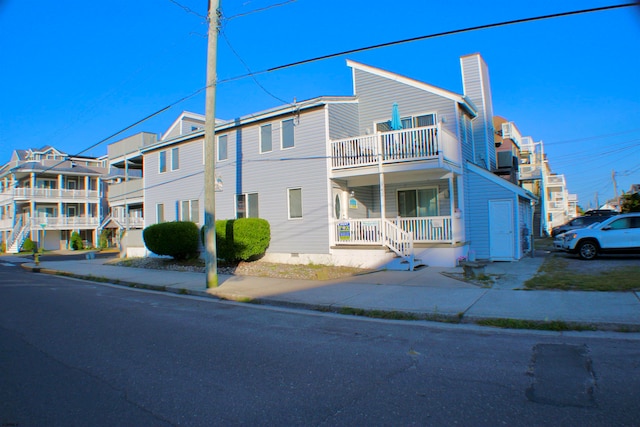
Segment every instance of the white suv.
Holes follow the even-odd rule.
[[[629,213],[615,216],[607,219],[600,223],[588,228],[579,229],[570,231],[558,236],[561,240],[558,245],[561,249],[570,253],[577,253],[579,257],[585,260],[589,260],[593,259],[600,253],[640,253],[640,213]]]

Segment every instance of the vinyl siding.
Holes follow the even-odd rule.
[[[203,153],[203,137],[196,139],[148,152],[144,154],[144,188],[145,200],[144,209],[145,227],[156,223],[156,204],[160,203],[164,204],[164,218],[165,222],[175,221],[179,219],[176,215],[177,207],[181,201],[199,199],[199,226],[204,225],[204,176]],[[179,169],[171,171],[170,164],[170,150],[179,146]],[[166,150],[168,152],[167,165],[167,172],[159,174],[159,153]]]
[[[326,153],[325,112],[323,108],[302,111],[297,117],[287,114],[272,120],[253,124],[229,131],[229,161],[219,163],[216,170],[223,180],[223,190],[216,193],[216,218],[221,219],[235,218],[235,195],[241,193],[257,193],[260,217],[267,220],[271,227],[271,241],[267,252],[274,253],[329,253],[328,209],[329,197],[327,193],[328,179]],[[288,192],[289,188],[302,188],[303,219],[288,220]],[[281,150],[281,122],[294,117],[294,127],[295,147],[287,150]],[[273,151],[260,154],[259,126],[271,123],[273,135]]]
[[[477,117],[473,120],[475,152],[475,156],[474,163],[484,168],[495,169],[496,165],[495,155],[492,100],[488,68],[482,59],[479,55],[469,55],[461,58],[464,92],[475,105],[479,109]]]
[[[401,117],[412,116],[425,113],[436,113],[438,121],[445,117],[446,123],[441,124],[454,135],[458,135],[456,127],[456,102],[451,99],[438,95],[389,79],[355,68],[355,85],[359,102],[359,134],[375,133],[374,123],[390,120],[393,103],[397,101]]]
[[[358,119],[358,104],[354,103],[345,103],[343,104],[331,104],[327,105],[329,121],[329,138],[335,140],[355,136],[359,134]]]
[[[475,251],[477,259],[488,259],[490,256],[490,243],[489,200],[502,200],[507,199],[514,200],[515,196],[513,192],[486,178],[479,175],[471,170],[467,169],[465,175],[465,185],[467,193],[466,202],[466,233],[467,239],[471,244],[471,249]],[[513,216],[518,205],[515,202]]]

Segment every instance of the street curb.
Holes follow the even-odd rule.
[[[561,333],[565,332],[598,331],[632,333],[640,333],[640,325],[608,322],[588,323],[559,320],[560,319],[542,321],[533,319],[519,319],[475,316],[462,313],[455,314],[415,312],[408,311],[367,309],[329,304],[314,304],[265,298],[255,298],[239,294],[211,293],[207,290],[192,290],[184,288],[161,285],[152,285],[94,276],[71,273],[33,266],[25,262],[21,267],[32,272],[69,277],[89,281],[158,292],[167,292],[178,295],[204,297],[224,301],[232,301],[238,303],[279,307],[338,314],[348,316],[375,318],[384,320],[419,321],[429,321],[452,324],[471,325],[504,330],[511,329],[545,331]],[[512,321],[516,323],[533,325],[533,328],[495,326],[488,324],[481,324],[493,321],[498,323]],[[563,324],[567,329],[558,330],[546,329],[542,326],[554,324]]]

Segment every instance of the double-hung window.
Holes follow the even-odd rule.
[[[172,171],[180,169],[179,168],[179,149],[180,148],[176,147],[171,150],[171,169]]]
[[[165,221],[164,216],[164,204],[160,203],[156,204],[156,223],[161,223]]]
[[[292,188],[288,190],[288,219],[298,219],[302,218],[302,188]]]
[[[194,199],[192,200],[183,200],[181,203],[181,216],[180,214],[181,221],[190,221],[195,223],[199,223],[199,199]]]
[[[267,124],[260,127],[260,153],[272,152],[272,124]]]
[[[228,158],[228,135],[222,135],[218,137],[218,151],[217,149],[218,156],[217,160],[220,161],[227,160]]]
[[[167,152],[162,150],[159,154],[159,173],[163,173],[167,171]]]
[[[243,194],[237,195],[236,200],[236,218],[259,218],[258,193],[250,193],[248,194]]]
[[[282,149],[292,148],[295,146],[294,135],[294,119],[289,119],[282,121],[281,126],[282,126],[281,131],[282,140],[281,143]]]

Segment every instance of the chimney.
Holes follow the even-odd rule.
[[[478,110],[478,116],[472,121],[475,158],[474,163],[491,171],[495,170],[496,166],[496,158],[494,142],[493,109],[488,67],[479,53],[468,55],[460,57],[463,85],[463,92],[465,96],[471,100]]]

